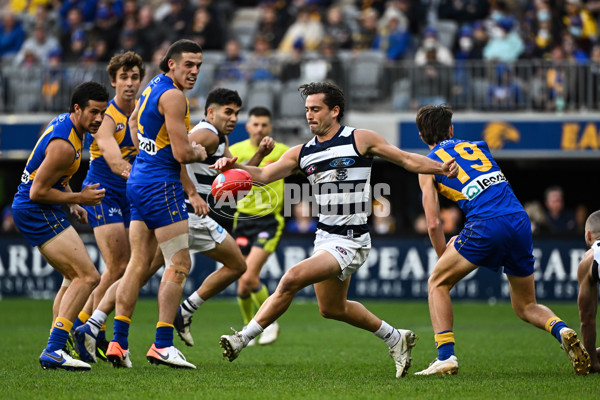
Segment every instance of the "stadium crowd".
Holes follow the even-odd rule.
[[[456,109],[560,111],[594,109],[600,100],[598,89],[600,78],[600,47],[597,43],[600,1],[590,0],[462,0],[292,0],[168,0],[94,0],[38,1],[3,0],[0,28],[0,49],[2,88],[0,111],[11,112],[63,111],[71,90],[85,80],[107,80],[103,70],[110,57],[120,51],[135,50],[149,66],[150,77],[169,43],[187,37],[200,44],[205,51],[202,80],[189,96],[194,109],[202,109],[205,95],[212,87],[225,86],[238,90],[243,99],[250,93],[268,89],[273,105],[278,104],[275,94],[282,99],[287,84],[297,90],[298,82],[330,80],[343,87],[349,95],[349,108],[367,108],[382,101],[393,110],[415,110],[422,104],[448,102]],[[275,109],[276,116],[287,112]]]

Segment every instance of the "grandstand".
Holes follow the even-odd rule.
[[[419,143],[414,122],[416,108],[426,103],[447,102],[455,109],[456,135],[488,140],[505,173],[522,202],[542,201],[545,188],[558,184],[564,188],[567,208],[600,209],[600,204],[589,186],[600,166],[600,119],[597,114],[600,100],[600,47],[597,43],[598,10],[582,1],[578,9],[558,0],[528,1],[464,2],[478,5],[468,10],[455,9],[460,2],[318,0],[312,1],[235,0],[125,0],[102,2],[76,1],[61,2],[31,2],[31,9],[17,8],[27,2],[10,2],[4,9],[0,32],[0,151],[0,206],[10,205],[26,158],[41,129],[55,114],[67,110],[71,89],[84,80],[93,79],[109,85],[105,67],[112,53],[132,49],[142,54],[147,66],[147,80],[154,76],[166,44],[183,37],[199,41],[204,48],[204,60],[196,87],[188,93],[194,122],[202,118],[206,93],[217,85],[238,90],[244,101],[238,134],[243,135],[244,112],[256,104],[272,105],[276,139],[294,145],[309,137],[297,85],[307,81],[332,80],[344,89],[347,101],[345,124],[377,130],[390,142],[408,150],[424,152],[427,148]],[[412,226],[421,212],[417,177],[386,163],[375,163],[372,182],[391,182],[391,195],[397,235],[419,237]],[[544,272],[553,249],[560,251],[566,276],[555,273],[570,295],[551,297],[572,299],[572,255],[585,246],[578,230],[544,253]],[[385,278],[370,285],[370,274],[360,278],[362,295],[394,293],[400,297],[412,293],[408,288],[387,287]],[[404,256],[411,246],[390,250],[392,242],[385,242],[372,265],[382,268],[395,250]],[[422,296],[423,276],[406,271],[406,278],[414,278],[415,296]],[[1,262],[8,266],[8,243],[14,243],[14,232],[6,233]],[[72,181],[77,188],[86,172],[83,167]],[[427,249],[417,247],[426,272]],[[226,49],[230,40],[239,44],[237,54]],[[285,243],[278,264],[286,265]],[[46,38],[34,36],[43,25]],[[273,283],[278,276],[273,265]]]

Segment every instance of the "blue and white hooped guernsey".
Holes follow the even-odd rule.
[[[600,240],[595,242],[594,242],[591,247],[593,250],[593,254],[592,275],[596,281],[600,283]]]
[[[332,234],[336,234],[348,237],[357,237],[368,232],[367,218],[370,210],[370,178],[373,159],[360,154],[356,146],[354,135],[355,128],[342,126],[332,139],[324,142],[319,142],[316,137],[303,145],[299,157],[299,168],[306,174],[313,191],[314,197],[318,206],[319,220],[317,228]]]
[[[219,136],[219,144],[214,153],[208,155],[208,157],[203,162],[195,162],[190,164],[186,164],[186,168],[189,176],[195,186],[196,190],[203,199],[206,200],[211,191],[212,184],[219,171],[215,169],[210,169],[209,166],[215,163],[219,158],[223,157],[226,145],[226,140],[224,135],[220,135],[215,127],[207,121],[203,120],[196,125],[191,131],[194,131],[200,129],[207,129],[215,133],[215,135]]]

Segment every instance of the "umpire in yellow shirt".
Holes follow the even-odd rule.
[[[283,207],[284,187],[284,179],[265,185],[255,182],[253,187],[249,194],[237,203],[233,234],[246,259],[247,271],[239,278],[237,287],[238,301],[241,310],[245,325],[249,323],[256,311],[269,296],[268,288],[260,282],[260,272],[265,262],[275,250],[281,236],[284,225],[284,219],[281,213]],[[229,147],[232,155],[238,158],[238,162],[249,165],[263,167],[278,160],[290,148],[282,143],[277,143],[269,136],[272,130],[271,113],[266,107],[255,107],[250,110],[246,128],[250,138]],[[266,328],[258,339],[258,343],[262,345],[271,343],[276,340],[279,332],[279,325],[275,322]],[[254,345],[254,340],[248,345]]]

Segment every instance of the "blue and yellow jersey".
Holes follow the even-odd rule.
[[[428,157],[437,161],[445,161],[454,157],[459,167],[458,177],[451,179],[442,175],[434,175],[438,192],[445,197],[457,203],[464,213],[467,219],[486,219],[518,212],[524,210],[521,204],[516,197],[510,185],[497,164],[491,155],[488,145],[483,141],[473,142],[455,139],[450,139],[441,142],[432,149]]]
[[[165,123],[165,116],[158,111],[158,102],[163,93],[172,89],[180,90],[175,85],[172,79],[161,73],[153,78],[144,89],[140,98],[140,107],[138,113],[138,125],[139,153],[136,158],[135,163],[128,181],[132,183],[163,182],[179,182],[180,176],[180,165],[174,158],[170,141]],[[190,129],[189,103],[186,99],[185,125],[188,133]]]
[[[70,167],[66,172],[53,186],[53,188],[64,191],[71,178],[77,171],[80,165],[82,150],[84,143],[84,132],[78,133],[70,118],[70,114],[66,113],[58,116],[50,122],[37,142],[27,161],[26,165],[21,178],[21,182],[19,186],[13,202],[13,208],[26,208],[39,205],[39,204],[30,200],[30,189],[37,172],[45,157],[45,152],[48,145],[52,140],[59,139],[65,140],[71,144],[75,151],[75,156]]]
[[[284,191],[284,180],[282,179],[263,186],[254,185],[250,193],[237,203],[237,210],[245,214],[252,215],[263,215],[276,213],[280,213],[283,207]],[[243,164],[250,160],[259,148],[252,145],[249,139],[230,146],[230,151],[232,155],[238,157],[237,163]],[[263,167],[280,159],[283,154],[290,148],[286,145],[281,143],[275,143],[273,150],[260,162],[259,167]]]
[[[117,189],[125,189],[126,185],[126,180],[112,172],[100,150],[97,142],[91,134],[92,140],[90,147],[90,163],[87,175],[87,180],[101,183],[102,187],[111,187]],[[109,101],[105,116],[109,117],[114,121],[116,128],[114,135],[115,140],[119,146],[121,153],[123,159],[132,164],[138,152],[132,141],[130,130],[128,124],[129,117],[119,108],[114,100]]]

